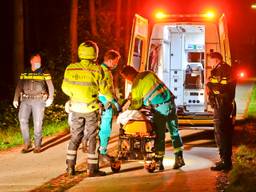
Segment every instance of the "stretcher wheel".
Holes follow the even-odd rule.
[[[155,171],[156,167],[156,163],[154,162],[149,162],[151,163],[146,163],[145,166],[145,170],[146,168],[149,173],[153,173]]]
[[[120,171],[121,167],[121,161],[117,161],[113,162],[110,164],[112,172],[117,173]]]

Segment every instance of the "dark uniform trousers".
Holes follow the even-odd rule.
[[[226,101],[220,101],[218,107],[216,104],[214,107],[214,123],[215,139],[217,146],[219,149],[220,157],[223,162],[228,166],[232,164],[231,158],[232,154],[232,139],[234,127],[232,120],[232,113],[233,109],[232,100],[231,101],[226,99]],[[221,100],[221,98],[218,99]]]
[[[29,125],[29,119],[32,112],[33,117],[34,131],[34,135],[35,147],[39,147],[41,146],[42,138],[42,127],[44,115],[45,105],[45,101],[42,99],[23,99],[21,102],[18,116],[19,118],[20,125],[21,131],[24,141],[25,144],[28,145],[30,144]]]
[[[67,155],[67,159],[66,162],[69,166],[75,166],[76,162],[77,152],[77,150],[82,140],[82,138],[85,138],[88,142],[88,156],[87,160],[88,168],[90,172],[93,172],[98,170],[98,154],[96,148],[97,139],[98,131],[98,111],[94,111],[94,112],[87,113],[83,113],[71,112],[69,122],[70,120],[71,132],[71,139],[68,145]]]

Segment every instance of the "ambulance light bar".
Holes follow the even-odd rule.
[[[167,14],[163,12],[159,12],[161,11],[157,12],[156,11],[155,18],[159,20],[165,19],[176,18],[202,18],[213,19],[215,17],[215,13],[210,11],[204,14]]]

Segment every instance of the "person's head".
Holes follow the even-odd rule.
[[[122,69],[121,73],[120,73],[123,78],[131,82],[133,82],[133,81],[139,72],[133,67],[131,66],[127,66]]]
[[[78,55],[80,60],[89,60],[96,61],[98,57],[99,49],[96,43],[90,40],[86,41],[80,44],[78,48]]]
[[[121,57],[118,51],[112,50],[110,50],[106,52],[104,56],[104,64],[108,65],[106,66],[108,67],[112,70],[116,68],[118,64],[120,57]]]
[[[31,69],[33,71],[35,71],[41,67],[41,57],[39,53],[37,53],[32,55],[31,55],[30,59]]]
[[[223,61],[223,58],[221,54],[218,52],[212,52],[211,54],[210,52],[209,65],[214,67],[220,63],[224,62]]]

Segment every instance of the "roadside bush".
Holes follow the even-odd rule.
[[[238,148],[238,150],[235,155],[235,161],[234,166],[231,172],[229,177],[230,183],[226,191],[229,192],[255,192],[256,174],[256,153],[255,149],[251,149],[243,145]]]
[[[1,110],[0,117],[0,131],[3,130],[10,128],[14,129],[19,128],[18,114],[18,110],[16,109],[11,105],[6,102],[2,102],[0,105],[0,112]],[[65,121],[67,118],[67,114],[64,109],[64,105],[56,104],[53,105],[45,109],[44,124],[48,124],[53,122],[57,123],[55,122]]]
[[[18,127],[19,125],[19,123],[17,115],[17,110],[11,105],[6,101],[2,101],[0,105],[0,112],[1,110],[0,117],[0,131],[8,129],[10,127]]]
[[[44,124],[48,124],[54,122],[58,122],[65,121],[67,118],[67,113],[65,112],[64,105],[56,104],[53,105],[47,108],[46,109],[45,111]]]

